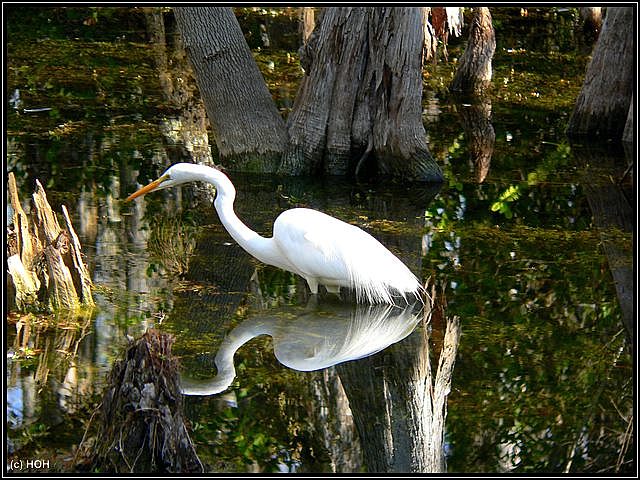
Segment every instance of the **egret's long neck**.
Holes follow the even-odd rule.
[[[266,334],[271,335],[272,330],[272,326],[259,320],[255,321],[248,320],[241,324],[233,330],[230,333],[223,341],[216,355],[215,360],[217,371],[216,377],[208,380],[192,380],[184,378],[181,380],[182,386],[182,393],[185,395],[210,395],[222,392],[230,386],[235,378],[236,372],[234,365],[234,356],[237,350],[250,340],[258,336]]]
[[[217,193],[214,205],[222,223],[234,240],[245,250],[260,261],[271,264],[275,264],[277,253],[273,251],[275,247],[271,238],[266,238],[261,236],[249,228],[239,219],[234,210],[234,203],[236,192],[232,183],[224,173],[210,167],[206,167],[206,181],[212,184],[216,187]]]
[[[223,341],[215,358],[215,363],[219,373],[233,372],[235,377],[235,370],[233,360],[236,351],[246,343],[258,336],[263,335],[272,335],[273,327],[271,322],[260,319],[248,319],[232,330]]]

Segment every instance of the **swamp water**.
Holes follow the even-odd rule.
[[[442,343],[442,324],[424,325],[414,311],[374,312],[325,294],[315,303],[298,277],[257,263],[239,248],[219,224],[208,188],[193,186],[152,194],[128,205],[121,200],[175,162],[210,157],[205,132],[196,128],[198,113],[179,111],[158,82],[151,55],[140,42],[69,43],[68,47],[97,52],[77,59],[90,66],[86,78],[66,63],[50,72],[49,86],[37,83],[48,60],[68,41],[52,39],[20,42],[24,51],[40,51],[29,60],[9,47],[9,91],[22,90],[20,103],[8,113],[7,168],[14,171],[26,199],[36,178],[43,182],[55,212],[62,203],[68,206],[96,287],[96,309],[77,315],[7,317],[7,435],[10,460],[47,459],[50,471],[68,468],[103,388],[107,372],[131,338],[152,327],[175,335],[174,350],[189,378],[204,379],[215,376],[215,354],[237,336],[247,342],[236,350],[230,387],[215,396],[187,398],[186,409],[199,456],[214,471],[257,471],[342,472],[367,471],[362,458],[379,448],[387,434],[400,438],[395,454],[383,460],[389,470],[408,470],[402,442],[414,444],[413,431],[391,393],[412,386],[416,357],[424,354],[424,333],[430,333],[430,356],[437,359]],[[628,160],[623,151],[596,151],[569,146],[563,134],[573,103],[564,90],[578,92],[585,59],[564,53],[566,37],[532,28],[546,51],[530,51],[520,43],[498,45],[492,103],[468,105],[447,99],[437,87],[449,75],[445,65],[426,74],[425,121],[432,153],[446,172],[442,188],[229,173],[238,191],[236,212],[253,229],[268,236],[277,213],[295,206],[314,207],[370,231],[424,280],[429,277],[446,290],[447,316],[459,316],[462,332],[447,407],[444,449],[449,472],[624,471],[632,467],[633,377],[623,320],[634,306],[619,302],[614,277],[619,283],[633,262],[630,209],[632,193],[624,174]],[[310,373],[295,360],[313,355],[331,357]],[[332,366],[332,361],[358,357],[357,343],[377,354]],[[361,329],[373,325],[387,326],[387,331]],[[273,92],[275,79],[264,72]]]

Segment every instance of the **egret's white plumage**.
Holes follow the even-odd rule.
[[[217,192],[214,204],[223,225],[238,244],[253,256],[262,262],[296,273],[305,279],[313,293],[318,293],[318,285],[324,285],[328,292],[339,292],[340,286],[355,289],[357,301],[373,303],[394,303],[393,296],[419,295],[422,287],[415,275],[393,254],[371,235],[357,227],[315,210],[304,208],[295,208],[281,213],[274,222],[272,238],[265,238],[248,228],[236,215],[233,208],[236,193],[233,184],[223,172],[208,166],[184,163],[180,163],[172,166],[157,180],[131,195],[127,201],[151,191],[195,181],[203,181],[212,184]]]
[[[362,358],[378,352],[392,344],[400,341],[412,333],[417,325],[428,313],[418,301],[403,307],[388,305],[326,305],[322,308],[309,310],[299,313],[289,308],[263,316],[257,315],[244,320],[225,337],[215,356],[216,376],[207,380],[198,380],[181,377],[182,393],[186,395],[210,395],[222,392],[231,385],[236,376],[233,356],[242,346],[257,336],[268,335],[272,337],[274,353],[278,361],[289,368],[300,371],[312,371],[324,369],[337,364]]]

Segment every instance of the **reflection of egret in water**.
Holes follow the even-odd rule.
[[[293,320],[285,315],[257,317],[246,320],[228,334],[222,343],[215,358],[215,363],[218,371],[217,376],[209,380],[198,381],[182,378],[183,394],[188,395],[209,395],[222,392],[230,386],[236,375],[233,359],[236,351],[249,340],[261,335],[270,335],[273,340],[274,355],[282,364],[294,370],[305,371],[319,370],[344,362],[369,356],[405,338],[413,331],[423,314],[424,305],[418,302],[405,307],[389,305],[324,305],[311,311],[305,311]]]

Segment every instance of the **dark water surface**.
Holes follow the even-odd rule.
[[[8,92],[20,91],[21,102],[8,112],[7,170],[15,172],[23,200],[31,194],[36,177],[43,183],[55,211],[64,203],[71,212],[95,286],[96,308],[81,315],[9,316],[7,335],[7,431],[10,459],[47,458],[54,469],[68,469],[111,368],[130,338],[152,327],[175,335],[174,352],[191,380],[210,379],[216,375],[215,355],[222,349],[228,369],[218,377],[218,395],[187,397],[187,411],[199,456],[215,471],[359,472],[368,469],[364,459],[377,451],[390,472],[413,468],[403,452],[426,440],[423,429],[408,422],[404,408],[426,386],[415,379],[416,362],[428,347],[432,360],[439,358],[444,326],[438,322],[425,327],[419,308],[356,308],[347,295],[310,297],[300,277],[258,263],[236,245],[220,224],[210,201],[214,194],[203,186],[187,186],[153,194],[126,205],[122,199],[177,161],[213,160],[199,100],[179,98],[175,84],[179,52],[168,42],[164,70],[157,51],[129,32],[127,38],[93,40],[50,37],[8,39]],[[449,472],[566,472],[631,471],[635,461],[632,450],[633,370],[624,320],[633,318],[631,269],[633,264],[631,188],[625,173],[630,153],[614,147],[598,150],[569,144],[563,134],[586,62],[569,10],[547,17],[543,8],[538,14],[493,16],[507,33],[499,39],[491,101],[469,104],[448,98],[442,88],[452,67],[442,63],[427,73],[424,112],[431,150],[446,174],[442,188],[377,181],[356,183],[341,179],[297,179],[229,172],[237,190],[236,212],[251,228],[267,236],[278,213],[295,205],[315,208],[362,227],[381,240],[422,279],[433,278],[439,288],[446,287],[447,317],[460,317],[461,337],[447,405],[444,450]],[[270,52],[285,81],[277,87],[268,67],[264,75],[284,113],[295,88],[295,68],[283,59],[284,49],[256,52],[260,66]],[[52,55],[62,47],[94,53],[74,63]],[[453,41],[448,55],[459,55],[461,44]],[[52,65],[47,84],[40,70]]]

